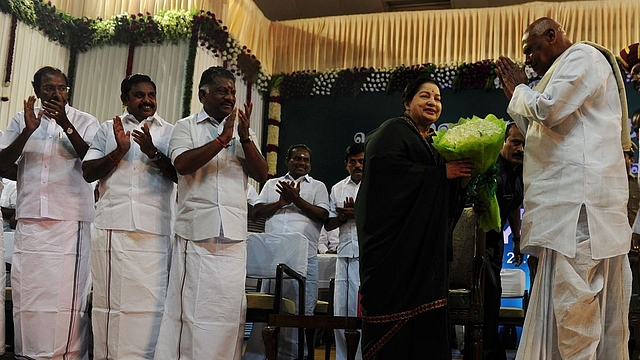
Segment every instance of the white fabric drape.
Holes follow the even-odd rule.
[[[95,48],[79,55],[74,88],[73,106],[95,116],[102,122],[122,113],[122,103],[120,99],[120,84],[125,75],[128,50],[127,46],[108,46],[110,47]],[[163,118],[165,114],[160,114]]]

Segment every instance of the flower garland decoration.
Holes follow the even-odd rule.
[[[18,18],[14,15],[12,15],[11,22],[10,36],[7,54],[7,61],[5,69],[5,73],[3,85],[5,87],[9,87],[10,85],[13,64],[15,49],[16,34],[17,28],[17,24]]]
[[[226,67],[243,78],[247,83],[255,84],[259,91],[267,93],[271,79],[257,59],[246,46],[240,46],[237,40],[231,37],[221,20],[216,20],[214,13],[195,10],[163,10],[157,14],[145,13],[132,14],[124,13],[105,20],[101,19],[75,18],[59,10],[49,2],[42,0],[1,0],[0,11],[17,17],[21,21],[45,34],[49,39],[73,50],[84,52],[96,46],[121,44],[135,47],[146,43],[175,43],[185,40],[190,41],[195,31],[202,46],[221,56]]]
[[[281,119],[281,96],[279,89],[281,82],[279,81],[271,88],[269,99],[267,133],[267,148],[266,159],[268,166],[268,177],[271,178],[275,177],[277,170],[277,159],[279,147],[279,134]]]
[[[450,88],[456,91],[466,89],[478,89],[493,90],[502,88],[495,74],[495,63],[489,59],[473,63],[467,63],[436,65],[431,63],[407,66],[403,65],[391,69],[377,68],[358,68],[339,70],[329,70],[325,72],[318,72],[314,70],[299,71],[289,74],[281,74],[273,76],[273,79],[281,79],[280,93],[283,100],[299,97],[310,96],[332,96],[353,94],[354,96],[362,92],[390,92],[403,91],[407,84],[419,77],[425,76],[435,80],[444,88]],[[530,81],[536,80],[539,76],[528,66],[524,68]]]

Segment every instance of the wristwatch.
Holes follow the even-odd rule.
[[[252,137],[250,136],[245,139],[240,139],[240,143],[243,144],[244,144],[248,143],[252,141]]]
[[[72,126],[68,127],[65,131],[67,134],[69,135],[73,134],[74,130]]]
[[[157,161],[161,159],[162,155],[162,153],[160,151],[156,150],[156,153],[155,151],[154,155],[151,159],[151,161]]]

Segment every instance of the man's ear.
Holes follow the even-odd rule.
[[[556,33],[557,32],[553,29],[548,29],[547,31],[546,29],[545,36],[546,38],[550,44],[553,44],[557,38]]]
[[[127,106],[126,105],[128,101],[128,99],[123,93],[122,95],[121,93],[120,98],[122,102],[123,106]]]

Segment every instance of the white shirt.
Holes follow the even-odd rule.
[[[613,72],[609,63],[599,50],[585,44],[574,44],[562,55],[545,89],[540,93],[524,85],[517,86],[508,107],[508,112],[526,134],[526,143],[523,169],[524,187],[524,213],[522,223],[523,252],[528,247],[545,247],[559,252],[568,257],[575,257],[577,245],[575,239],[579,210],[584,203],[587,212],[593,259],[600,259],[625,254],[629,251],[631,233],[627,218],[628,183],[621,143],[621,105]]]
[[[222,150],[209,162],[191,174],[178,176],[178,210],[175,223],[175,233],[185,239],[197,241],[219,236],[237,240],[245,240],[247,236],[247,190],[248,178],[244,151],[238,137],[236,129],[228,148]],[[198,113],[180,120],[175,124],[170,143],[170,155],[173,162],[180,155],[189,150],[200,147],[212,141],[223,131],[224,121],[220,124],[212,118],[211,119],[203,109]],[[256,136],[250,128],[250,136]]]
[[[131,138],[131,147],[112,172],[99,181],[100,198],[97,204],[96,213],[94,224],[98,229],[111,229],[127,231],[143,231],[154,234],[163,235],[171,235],[171,203],[174,184],[146,154],[141,151],[140,146]],[[169,153],[169,143],[173,126],[155,114],[139,123],[132,114],[125,112],[121,117],[125,132],[133,132],[134,128],[141,131],[143,123],[148,123],[150,133],[155,147],[165,155]],[[103,123],[93,139],[91,146],[85,157],[84,161],[102,158],[117,148],[113,127],[113,121],[109,120]]]
[[[11,209],[15,209],[16,207],[17,194],[16,181],[4,178],[2,178],[2,185],[0,188],[2,191],[0,198],[0,206],[6,208]]]
[[[330,231],[326,231],[326,230],[323,226],[319,235],[318,246],[318,254],[324,254],[328,252],[326,251],[332,250],[336,250],[338,246],[339,242],[339,229],[337,228]]]
[[[26,144],[18,161],[16,218],[47,219],[74,221],[94,221],[93,190],[82,176],[81,161],[62,127],[45,115],[41,120],[39,128],[32,134]],[[67,104],[65,108],[66,115],[78,133],[87,143],[91,141],[99,126],[98,120],[93,116],[75,109]],[[0,151],[11,145],[25,127],[24,112],[19,112],[12,119],[0,140]],[[36,108],[33,112],[38,113],[40,109]]]
[[[247,189],[247,203],[252,206],[253,206],[257,203],[258,197],[259,196],[255,188],[250,184],[248,184]]]
[[[359,258],[359,249],[355,219],[348,219],[346,223],[340,225],[339,230],[339,234],[338,257]],[[330,204],[329,217],[332,218],[338,217],[337,207],[343,207],[346,198],[351,197],[355,200],[361,183],[356,183],[351,180],[351,176],[349,176],[337,183],[332,188],[330,198]]]
[[[265,233],[281,233],[298,232],[303,234],[309,242],[309,256],[316,256],[319,236],[322,223],[313,221],[308,217],[295,205],[292,203],[281,208],[272,216],[266,220],[265,227]],[[328,193],[325,184],[315,179],[308,175],[305,175],[295,180],[296,182],[300,182],[300,197],[311,204],[322,208],[329,211],[329,204]],[[257,203],[262,204],[267,204],[277,202],[281,196],[276,191],[276,184],[280,181],[294,181],[292,176],[288,172],[285,176],[268,180],[260,193]]]

